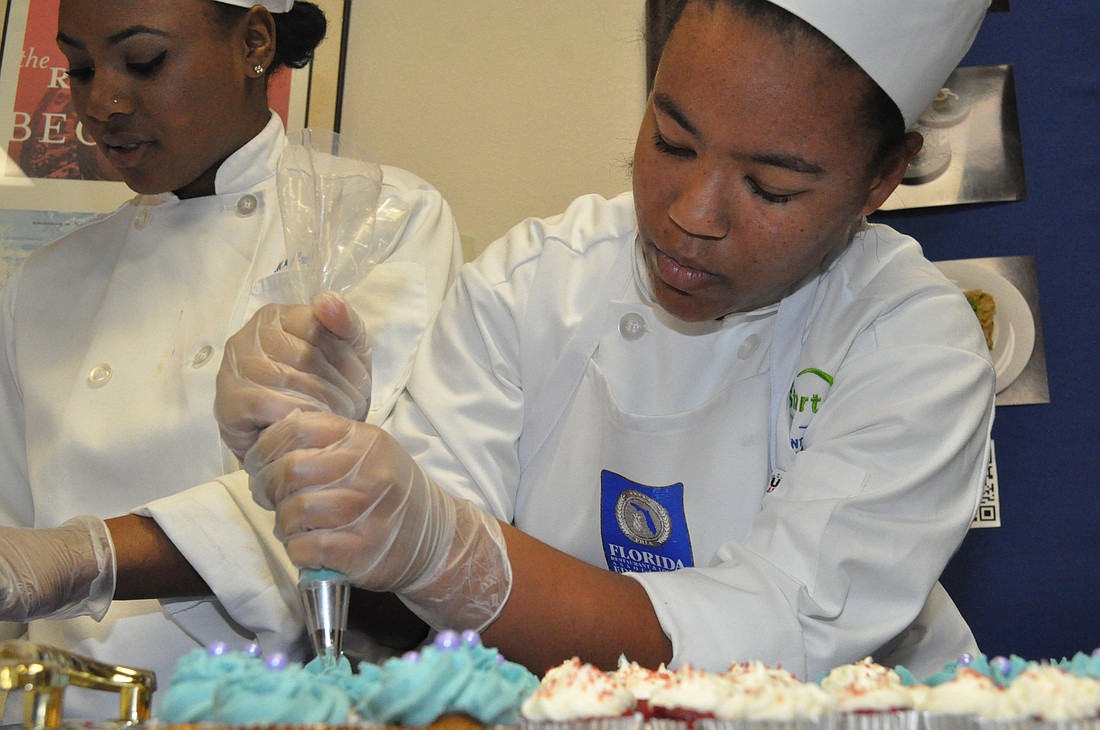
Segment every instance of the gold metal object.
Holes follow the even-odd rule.
[[[156,688],[155,674],[151,671],[110,665],[61,649],[25,641],[0,642],[0,691],[20,690],[24,692],[23,707],[23,726],[29,730],[51,730],[62,727],[62,693],[68,685],[96,690],[115,692],[120,695],[120,715],[118,722],[124,725],[142,722],[149,719],[152,695]]]

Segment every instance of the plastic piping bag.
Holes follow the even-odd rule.
[[[331,131],[307,128],[301,131],[299,140],[289,143],[280,158],[276,181],[290,269],[296,297],[301,303],[310,303],[317,294],[327,291],[343,294],[363,280],[376,263],[384,246],[373,235],[381,188],[382,175],[380,166],[350,141]],[[341,573],[322,568],[301,568],[298,585],[302,597],[306,624],[314,650],[325,666],[333,666],[341,654],[347,623],[350,587]]]

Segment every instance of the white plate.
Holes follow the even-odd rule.
[[[993,296],[996,306],[994,318],[992,358],[996,372],[996,392],[1001,392],[1017,378],[1030,359],[1034,345],[1035,332],[1032,314],[1027,302],[1018,289],[1006,279],[993,271],[966,260],[936,262],[937,267],[961,290],[981,289]]]

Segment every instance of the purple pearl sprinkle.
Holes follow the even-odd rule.
[[[420,654],[415,651],[408,651],[402,655],[401,660],[408,662],[412,662],[414,663],[420,661]]]
[[[1091,652],[1091,656],[1094,658],[1100,658],[1100,647],[1098,647]]]
[[[504,665],[506,660],[505,659],[502,655],[498,654],[495,660],[498,667]]]
[[[244,647],[244,652],[250,656],[256,658],[260,657],[262,654],[262,650],[258,643],[254,642],[251,642]]]
[[[1011,669],[1011,664],[1010,660],[1002,656],[996,656],[990,660],[990,665],[996,670],[1003,674],[1007,674]]]
[[[963,666],[971,666],[974,661],[974,656],[969,653],[962,653],[958,658],[958,663]]]
[[[211,656],[221,656],[227,654],[229,651],[229,647],[226,642],[218,641],[209,645],[207,649],[207,654]]]
[[[264,664],[269,669],[279,671],[288,667],[288,659],[285,654],[276,652],[266,658]]]
[[[459,646],[460,639],[458,634],[451,630],[446,630],[438,634],[434,640],[434,644],[437,649],[446,650],[453,650]]]
[[[477,631],[471,630],[466,630],[461,633],[460,637],[461,645],[472,648],[476,647],[480,645],[480,637]]]

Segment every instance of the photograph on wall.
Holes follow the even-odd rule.
[[[981,324],[996,372],[996,406],[1049,403],[1050,396],[1040,314],[1035,260],[1031,255],[952,260],[935,262],[936,266],[965,294]]]
[[[924,146],[909,165],[902,183],[881,207],[882,211],[975,203],[1017,201],[1027,197],[1013,71],[1010,65],[995,66],[961,67],[953,72],[933,101],[921,115],[914,129],[924,136]]]

